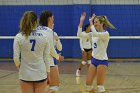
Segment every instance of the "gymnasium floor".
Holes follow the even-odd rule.
[[[140,60],[119,60],[115,61],[110,61],[109,63],[108,72],[107,72],[105,85],[107,92],[105,93],[140,93]],[[76,77],[75,74],[75,72],[80,62],[79,60],[75,60],[71,61],[72,60],[67,60],[67,61],[60,63],[59,62],[60,73],[60,77],[61,81],[60,90],[56,93],[86,93],[84,87],[86,75],[87,67],[85,66],[82,70],[82,74],[80,77]],[[12,60],[0,60],[0,93],[21,93],[19,85],[18,74],[17,70],[16,69]],[[96,80],[94,80],[94,84],[93,84],[96,88]]]

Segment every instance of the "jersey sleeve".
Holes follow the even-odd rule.
[[[56,40],[56,46],[57,50],[62,51],[62,44],[56,32],[54,32],[54,36],[58,38],[58,40]]]
[[[50,72],[50,55],[49,57],[50,53],[50,45],[48,41],[47,40],[44,52],[44,57],[43,55],[46,67],[46,71],[49,72]]]
[[[82,51],[84,51],[82,42],[82,38],[79,39],[80,43],[80,47]]]
[[[97,32],[93,24],[91,27],[91,29],[93,37],[98,37],[102,39],[106,39],[109,38],[109,33],[107,32]]]
[[[14,39],[13,50],[13,56],[14,62],[16,66],[19,66],[20,62],[20,44],[19,43],[20,37],[18,33]]]
[[[52,40],[54,40],[53,36],[53,32],[52,31],[49,35],[49,39],[48,37],[50,44],[50,55],[58,60],[59,60],[59,56],[56,51],[54,45],[54,41]]]
[[[77,36],[81,38],[91,38],[92,36],[92,34],[91,33],[87,34],[82,32],[82,28],[78,27]]]
[[[60,40],[59,40],[57,41],[56,42],[56,46],[57,50],[62,51],[62,44]]]

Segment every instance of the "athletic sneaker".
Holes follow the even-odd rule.
[[[76,76],[80,76],[80,70],[78,68],[76,71]]]

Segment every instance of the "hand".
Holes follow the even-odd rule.
[[[20,64],[16,65],[17,70],[21,69],[20,68]]]
[[[89,22],[91,22],[95,19],[96,15],[94,13],[90,19],[89,17]]]
[[[83,22],[84,21],[86,16],[86,12],[84,12],[81,14],[80,21],[81,22]]]
[[[96,15],[94,13],[90,19],[89,17],[90,26],[94,25],[93,24],[93,20],[95,19]]]
[[[59,53],[59,60],[57,61],[61,62],[64,61],[64,56],[61,56]]]
[[[80,20],[79,27],[82,28],[83,24],[84,21],[86,16],[86,12],[83,12],[81,15]]]

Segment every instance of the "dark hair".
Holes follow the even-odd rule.
[[[23,35],[24,33],[26,37],[28,37],[36,25],[37,23],[37,16],[35,12],[31,11],[26,11],[23,15],[20,21],[20,33],[21,31]]]
[[[90,25],[91,24],[86,24],[84,28],[84,31],[86,31],[86,30]]]
[[[48,26],[48,22],[49,20],[48,19],[53,16],[53,15],[51,11],[42,11],[41,16],[40,14],[39,24],[42,26]]]

